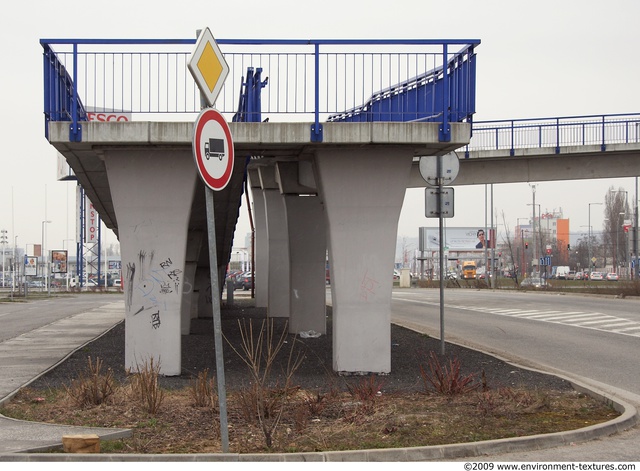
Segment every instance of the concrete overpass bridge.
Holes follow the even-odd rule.
[[[533,120],[526,122],[471,123],[475,108],[475,40],[339,41],[291,41],[217,40],[232,71],[215,106],[230,120],[236,159],[231,183],[214,197],[219,279],[224,279],[243,193],[252,193],[255,234],[256,305],[267,307],[270,317],[288,317],[291,333],[313,330],[326,335],[325,266],[328,254],[332,277],[334,370],[347,373],[390,371],[390,305],[397,224],[406,188],[425,186],[416,167],[419,157],[457,151],[462,165],[456,184],[629,176],[638,174],[637,116],[589,117],[582,120]],[[193,122],[200,109],[198,89],[188,79],[186,63],[194,40],[43,40],[45,76],[45,135],[69,165],[104,222],[120,239],[126,304],[126,367],[151,357],[162,358],[162,373],[180,375],[180,337],[189,332],[190,318],[212,316],[211,300],[222,288],[210,285],[204,186],[198,178],[192,155]],[[576,127],[584,127],[584,142],[565,145],[564,130]],[[627,125],[627,141],[621,143],[617,129]],[[549,148],[548,135],[563,136]]]

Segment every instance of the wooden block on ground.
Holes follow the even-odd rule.
[[[66,453],[100,453],[100,440],[98,434],[82,434],[80,435],[66,435],[62,437],[63,448]]]

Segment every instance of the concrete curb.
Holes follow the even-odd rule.
[[[239,454],[235,453],[217,454],[46,454],[37,452],[61,448],[53,446],[21,453],[0,454],[0,462],[189,462],[379,462],[444,461],[456,459],[490,456],[505,453],[540,450],[580,443],[608,436],[631,428],[639,422],[638,412],[634,406],[622,400],[611,398],[603,392],[594,390],[572,381],[575,388],[606,402],[623,414],[607,422],[575,430],[555,433],[468,443],[406,448],[275,454]],[[102,439],[116,439],[121,431],[115,431],[114,435],[100,434]]]

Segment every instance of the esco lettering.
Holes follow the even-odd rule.
[[[118,121],[118,122],[122,121],[126,122],[128,120],[127,116],[114,114],[87,112],[87,117],[89,121],[96,121],[103,122]]]

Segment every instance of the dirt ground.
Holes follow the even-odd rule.
[[[266,310],[253,307],[251,300],[238,299],[233,306],[224,306],[222,310],[230,451],[249,452],[321,451],[343,449],[433,445],[537,434],[578,428],[612,419],[618,415],[612,408],[574,391],[566,380],[514,366],[482,353],[447,343],[445,356],[440,356],[440,340],[393,325],[391,332],[391,373],[383,376],[342,376],[332,370],[332,335],[309,338],[287,335],[267,381],[257,387],[244,360],[236,353],[242,341],[241,329],[251,325],[256,335],[266,317]],[[124,322],[84,347],[56,368],[34,382],[1,411],[5,415],[36,421],[98,426],[129,427],[135,431],[132,438],[103,445],[103,450],[126,453],[199,453],[220,451],[217,399],[209,406],[197,406],[194,399],[204,386],[197,379],[203,372],[216,376],[212,319],[194,319],[190,335],[182,336],[182,357],[183,373],[179,376],[158,378],[162,399],[157,411],[151,414],[132,396],[131,379],[124,367]],[[107,402],[92,407],[78,407],[67,393],[73,382],[86,373],[89,358],[101,360],[103,373],[108,372],[117,386]],[[456,379],[469,381],[467,393],[456,395],[439,395],[426,378],[433,378],[432,365],[451,368],[453,362],[461,367]],[[284,392],[290,349],[304,358]],[[275,338],[287,327],[285,319],[273,318]],[[331,332],[331,312],[329,308],[326,331]]]

